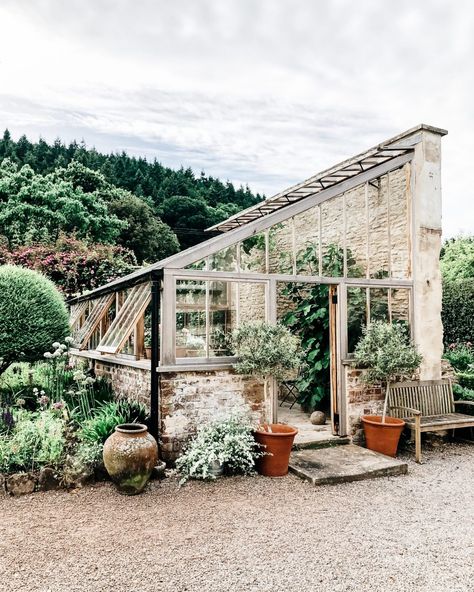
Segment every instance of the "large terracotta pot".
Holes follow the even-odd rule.
[[[271,427],[271,432],[265,430],[266,425],[255,431],[254,436],[256,441],[263,446],[262,451],[268,453],[256,460],[256,465],[257,471],[263,475],[272,477],[285,476],[288,472],[289,460],[293,442],[298,430],[294,427],[282,424],[267,424]]]
[[[402,419],[386,416],[385,423],[382,423],[382,416],[362,416],[361,420],[363,424],[367,448],[374,451],[379,452],[388,456],[394,457],[396,456],[399,440],[404,427],[405,423]]]
[[[134,495],[140,493],[145,487],[158,460],[158,450],[156,440],[149,434],[146,425],[135,423],[116,425],[115,432],[105,441],[103,452],[104,464],[111,478],[114,482],[119,492],[128,495]]]

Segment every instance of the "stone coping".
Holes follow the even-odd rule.
[[[151,371],[151,361],[146,359],[137,360],[129,358],[123,358],[112,355],[103,354],[95,350],[91,350],[83,351],[75,349],[70,350],[71,355],[86,358],[105,363],[131,367]],[[226,363],[208,363],[182,364],[159,366],[156,369],[158,373],[170,373],[198,371],[203,372],[208,371],[233,370],[233,363]]]
[[[162,366],[157,366],[157,372],[162,373],[171,373],[188,372],[197,371],[204,372],[209,371],[232,370],[234,366],[230,363],[221,364],[211,363],[207,364],[203,363],[201,364],[185,364]]]

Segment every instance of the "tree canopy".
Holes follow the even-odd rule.
[[[0,141],[0,162],[6,157],[20,168],[28,164],[36,174],[45,176],[56,172],[58,178],[70,184],[74,190],[81,189],[83,193],[101,196],[106,202],[112,189],[120,189],[133,194],[147,203],[156,217],[160,217],[176,233],[181,248],[187,248],[211,236],[203,230],[229,216],[262,200],[263,196],[251,192],[248,187],[235,188],[233,184],[202,173],[198,176],[189,168],[172,169],[164,166],[155,159],[150,161],[142,157],[133,157],[124,153],[101,154],[93,148],[89,149],[84,143],[71,142],[68,146],[58,140],[51,144],[42,139],[35,143],[31,142],[23,135],[15,143],[7,129]],[[136,251],[137,259],[151,259],[156,251],[156,244],[146,256]],[[128,239],[123,235],[119,242],[124,245]]]
[[[106,202],[99,196],[94,193],[87,193],[55,173],[43,175],[35,173],[29,165],[24,165],[20,168],[8,158],[0,164],[0,234],[6,238],[10,249],[25,244],[55,242],[61,233],[75,234],[79,238],[105,243],[111,243],[115,241],[126,224],[117,217],[109,212]]]
[[[466,278],[474,278],[474,236],[459,236],[459,237],[447,240],[444,244],[441,253],[440,263],[443,279],[448,281]]]

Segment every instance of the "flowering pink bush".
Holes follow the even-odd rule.
[[[25,267],[41,272],[52,280],[56,285],[68,298],[90,290],[124,275],[136,269],[137,263],[135,256],[132,251],[120,246],[101,244],[88,244],[74,238],[61,237],[55,245],[46,245],[40,244],[20,247],[14,251],[10,251],[4,246],[0,246],[0,264],[8,263]]]

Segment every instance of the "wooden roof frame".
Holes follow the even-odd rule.
[[[369,182],[401,167],[412,159],[415,145],[422,140],[421,130],[426,130],[443,135],[448,133],[444,130],[421,124],[357,156],[343,162],[263,202],[235,216],[245,216],[247,212],[269,207],[255,217],[230,229],[226,232],[144,268],[134,272],[93,290],[88,294],[71,299],[70,304],[97,297],[103,294],[125,289],[153,278],[158,271],[165,269],[181,269],[214,253],[248,238],[277,224],[354,188],[364,183]],[[235,220],[234,216],[217,225],[222,228]],[[326,187],[324,179],[337,179],[332,184],[328,182]],[[347,175],[341,171],[355,173]],[[344,177],[335,177],[342,173]],[[315,183],[319,183],[319,187],[315,187]]]

